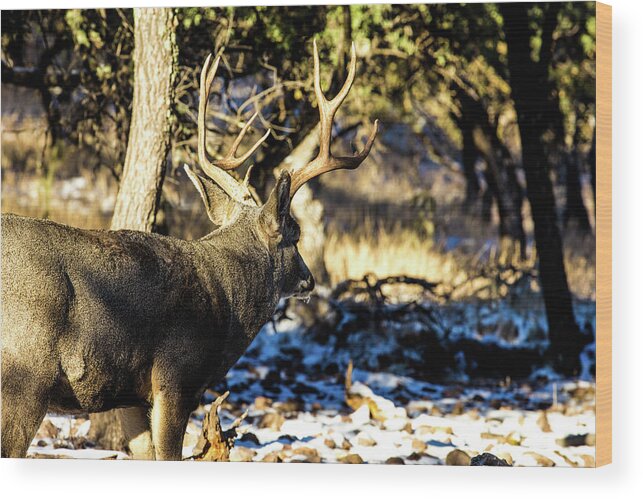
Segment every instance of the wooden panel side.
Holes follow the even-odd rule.
[[[596,465],[600,466],[611,463],[612,459],[612,265],[612,229],[611,224],[612,202],[612,36],[612,7],[598,2],[596,8],[597,33],[596,48],[597,75],[596,90],[596,115],[597,119],[596,132],[596,186],[596,283],[597,288],[596,307],[597,312],[596,325]]]

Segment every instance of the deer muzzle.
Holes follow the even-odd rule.
[[[313,276],[310,273],[307,278],[300,281],[295,294],[295,297],[300,298],[306,298],[314,289],[315,285],[315,281]]]

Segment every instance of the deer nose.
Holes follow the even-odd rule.
[[[309,274],[307,278],[301,281],[299,286],[300,292],[310,292],[314,289],[315,285],[315,281],[312,275],[313,274]]]

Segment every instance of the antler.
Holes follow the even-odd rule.
[[[370,152],[378,130],[378,120],[375,120],[373,129],[362,151],[351,156],[333,156],[331,152],[332,128],[335,115],[350,90],[355,76],[356,60],[355,43],[351,47],[351,57],[347,79],[337,95],[330,101],[326,98],[321,88],[320,77],[320,66],[317,45],[315,39],[314,44],[314,87],[320,115],[320,130],[319,153],[313,160],[303,167],[291,171],[292,182],[290,192],[291,199],[301,186],[311,179],[330,171],[341,169],[355,169],[363,162]]]
[[[210,93],[210,88],[214,79],[220,60],[220,55],[213,62],[211,53],[207,58],[203,67],[200,78],[200,96],[198,114],[198,156],[201,168],[215,182],[232,198],[241,203],[253,205],[258,203],[248,187],[248,174],[244,183],[240,183],[227,171],[237,169],[254,153],[267,138],[270,133],[270,129],[245,153],[241,157],[236,156],[238,148],[247,131],[258,114],[258,111],[248,120],[233,143],[229,152],[223,159],[211,161],[206,150],[206,111]]]

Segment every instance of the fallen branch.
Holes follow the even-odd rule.
[[[223,395],[219,396],[212,404],[210,410],[206,415],[203,422],[202,432],[194,449],[191,459],[203,461],[229,461],[230,452],[234,445],[234,441],[240,435],[239,427],[248,414],[247,410],[238,418],[234,421],[228,430],[223,431],[220,421],[218,413],[219,408],[230,394],[227,390]]]

